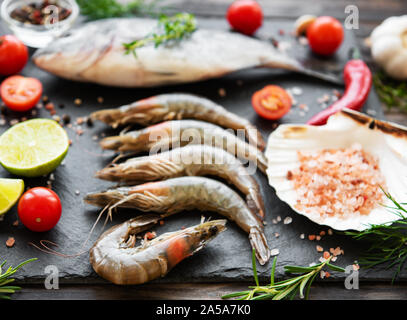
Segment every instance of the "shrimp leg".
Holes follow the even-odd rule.
[[[264,232],[264,228],[262,223],[250,209],[242,198],[234,191],[224,184],[215,180],[201,177],[179,177],[157,182],[153,182],[131,187],[121,187],[101,192],[89,194],[84,199],[87,203],[101,207],[110,206],[110,210],[117,207],[128,208],[133,208],[145,212],[150,212],[163,213],[167,216],[186,210],[191,210],[196,209],[202,211],[211,211],[216,212],[235,222],[242,230],[249,234],[249,239],[252,246],[256,250],[256,255],[260,263],[264,264],[269,260],[270,252]]]

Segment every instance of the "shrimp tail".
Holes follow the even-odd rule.
[[[111,136],[113,137],[108,137],[103,139],[100,141],[100,145],[103,149],[112,150],[119,150],[124,144],[122,137],[118,136]]]
[[[92,113],[90,116],[93,120],[98,120],[103,122],[113,127],[113,128],[117,128],[121,123],[122,113],[120,109],[107,109],[105,110],[100,110]]]
[[[134,136],[122,134],[122,135],[108,137],[101,140],[100,145],[103,149],[119,151],[119,152],[132,151],[136,154],[138,152],[143,151],[146,146],[147,142]]]
[[[249,126],[251,127],[246,127],[247,138],[250,143],[252,143],[257,146],[258,149],[262,151],[265,149],[266,145],[266,144],[259,130],[258,131],[255,127]]]
[[[256,227],[252,227],[250,230],[249,236],[249,240],[253,249],[255,249],[255,251],[256,257],[261,265],[264,265],[270,259],[270,255],[271,253],[267,243],[267,241],[263,232]]]
[[[266,171],[268,167],[267,159],[265,157],[261,156],[262,157],[258,157],[257,162],[258,167],[262,173],[265,173],[263,174],[267,175],[267,172]]]
[[[249,188],[249,193],[246,197],[246,202],[250,210],[254,213],[262,220],[264,219],[265,214],[265,210],[263,201],[261,195],[258,190],[257,190],[253,188]]]
[[[125,163],[119,167],[116,166],[104,168],[96,173],[96,177],[101,179],[113,181],[125,181],[135,183],[146,181],[150,181],[172,177],[179,175],[182,170],[182,166],[178,165],[170,160],[154,158],[150,159],[146,158],[135,159],[130,161],[127,164]]]

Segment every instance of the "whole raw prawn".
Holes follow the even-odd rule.
[[[202,144],[214,146],[221,148],[233,154],[239,158],[252,161],[257,164],[260,170],[264,173],[267,168],[267,160],[265,156],[257,147],[250,144],[241,139],[234,134],[216,125],[201,121],[191,120],[175,120],[164,122],[139,130],[129,132],[116,136],[108,137],[101,140],[100,144],[102,148],[116,151],[137,153],[144,152],[156,153],[160,151],[166,151],[170,148],[174,148],[191,144]]]
[[[264,228],[262,223],[246,204],[244,200],[233,190],[221,182],[207,178],[201,177],[180,177],[157,182],[152,182],[140,185],[129,187],[120,187],[101,192],[88,194],[84,199],[87,203],[101,207],[108,207],[110,212],[115,207],[131,208],[146,212],[153,212],[160,213],[164,216],[168,216],[181,211],[197,209],[201,211],[211,211],[216,212],[235,222],[244,231],[249,234],[249,239],[252,246],[256,251],[256,255],[260,263],[264,264],[269,260],[270,252],[264,232]]]
[[[204,223],[178,231],[166,233],[135,248],[136,238],[136,234],[148,229],[157,223],[160,218],[154,215],[149,216],[141,216],[127,221],[121,224],[115,226],[103,233],[90,250],[90,261],[93,268],[98,275],[107,280],[119,285],[132,285],[145,283],[154,279],[165,276],[173,267],[186,258],[201,250],[208,242],[216,237],[220,233],[225,230],[226,220],[217,220]]]
[[[165,180],[165,179],[187,175],[192,176],[203,176],[208,175],[221,177],[237,187],[242,193],[246,195],[246,201],[249,207],[262,218],[264,218],[264,204],[258,183],[249,173],[242,163],[231,154],[219,148],[203,145],[187,145],[187,146],[160,153],[155,155],[134,158],[130,159],[123,163],[107,167],[97,172],[96,175],[99,178],[112,181],[125,182],[132,184],[149,181]]]
[[[189,94],[176,93],[174,94],[164,94],[137,101],[128,105],[113,109],[101,110],[94,113],[90,116],[114,127],[133,123],[145,126],[168,120],[195,119],[205,121],[216,124],[225,128],[236,130],[240,129],[245,130],[248,140],[255,145],[261,150],[265,148],[265,143],[259,131],[248,120],[228,111],[223,107],[205,98]]]

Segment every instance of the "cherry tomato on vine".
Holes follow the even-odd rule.
[[[257,2],[253,0],[237,0],[230,5],[227,11],[226,17],[231,27],[240,32],[247,35],[252,35],[262,24],[263,18],[263,14],[261,6]]]
[[[26,64],[28,60],[28,50],[26,46],[19,39],[12,35],[5,35],[0,37],[0,75],[6,76],[14,74],[19,72],[23,69]]]
[[[278,86],[274,85],[269,85],[258,91],[252,96],[252,104],[254,109],[258,115],[266,119],[273,120],[277,120],[283,117],[291,108],[292,104],[292,100],[288,93],[282,88]]]
[[[309,44],[312,50],[316,53],[322,55],[332,55],[339,48],[342,43],[344,37],[344,33],[343,28],[340,22],[336,19],[332,17],[326,16],[321,16],[316,19],[307,29],[307,36]]]
[[[1,98],[6,106],[15,111],[26,111],[31,109],[37,104],[41,97],[43,89],[41,83],[38,79],[25,77],[18,75],[7,77],[3,82],[0,87],[0,94]]]
[[[51,229],[57,224],[61,216],[62,208],[60,200],[57,194],[53,191],[47,188],[41,187],[37,187],[28,190],[23,194],[18,203],[18,212],[19,218],[24,225],[25,226],[32,231],[39,232],[49,231]]]

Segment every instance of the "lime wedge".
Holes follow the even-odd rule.
[[[12,179],[0,178],[0,216],[6,213],[17,201],[20,197],[24,190],[24,181],[20,179]]]
[[[0,163],[9,172],[19,176],[32,177],[36,177],[48,174],[57,168],[63,160],[67,153],[69,146],[69,141],[66,131],[56,122],[49,119],[34,119],[19,123],[6,131],[0,138]]]

